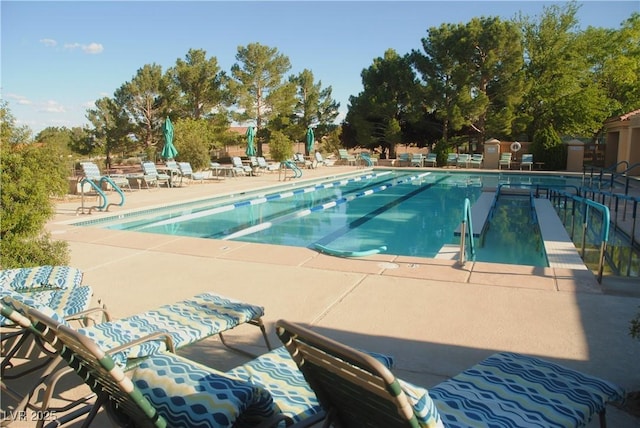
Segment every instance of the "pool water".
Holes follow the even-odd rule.
[[[342,179],[334,179],[302,184],[298,188],[279,189],[272,193],[258,192],[222,202],[218,200],[162,209],[137,216],[133,215],[99,224],[105,228],[215,239],[223,239],[313,248],[317,244],[343,251],[362,251],[386,245],[389,254],[434,258],[445,244],[457,244],[460,239],[453,234],[461,221],[464,198],[469,198],[472,204],[481,195],[483,187],[496,187],[503,182],[512,186],[547,185],[562,186],[567,184],[568,178],[483,173],[473,174],[466,173],[375,170],[373,172]],[[528,215],[497,213],[498,218],[510,219],[492,224],[478,251],[477,260],[540,266],[540,242],[525,247],[523,236],[535,235],[536,224],[529,224],[528,208],[520,208]],[[500,211],[510,208],[508,203]]]

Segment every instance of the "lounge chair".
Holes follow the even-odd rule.
[[[398,165],[399,166],[406,166],[410,165],[410,162],[411,158],[409,153],[401,153],[397,155]]]
[[[159,173],[154,162],[146,161],[141,163],[143,172],[142,180],[147,188],[148,190],[150,185],[154,185],[157,187],[163,182],[168,186],[166,187],[171,187],[171,176],[167,174],[163,173]]]
[[[533,154],[523,154],[521,158],[520,167],[521,171],[524,167],[528,167],[529,170],[531,170],[533,165]]]
[[[189,162],[178,162],[178,165],[181,177],[180,182],[182,185],[182,181],[185,177],[191,181],[198,181],[203,184],[205,176],[202,172],[194,172]]]
[[[512,157],[512,153],[508,152],[509,153],[501,153],[501,155],[499,161],[499,170],[500,168],[501,170],[504,165],[507,169],[510,169],[511,165]]]
[[[328,422],[340,426],[412,427],[423,426],[469,427],[490,426],[512,427],[535,426],[581,427],[586,425],[596,413],[600,414],[601,427],[605,425],[604,415],[606,404],[623,400],[624,391],[611,383],[548,361],[507,352],[495,354],[465,371],[427,390],[396,378],[388,369],[366,354],[297,325],[281,320],[276,323],[277,334],[302,372],[328,416]]]
[[[355,156],[351,154],[350,155],[346,149],[339,149],[339,157],[340,161],[345,163],[347,165],[351,166],[355,166],[357,162],[357,160]]]
[[[473,154],[469,160],[469,167],[473,168],[474,167],[481,168],[483,161],[483,154]]]
[[[113,349],[105,350],[90,338],[36,309],[28,308],[24,314],[11,312],[11,308],[2,305],[3,314],[10,314],[47,344],[55,349],[68,365],[67,371],[74,370],[95,394],[94,402],[68,413],[58,415],[56,427],[87,415],[83,425],[88,427],[100,409],[104,409],[112,421],[123,426],[159,427],[198,426],[218,427],[223,426],[275,426],[282,421],[295,422],[299,426],[312,426],[324,417],[315,397],[283,348],[270,352],[226,373],[207,367],[167,351],[150,354],[136,365],[129,373],[125,372],[113,357],[114,353],[126,353],[130,346],[137,347],[149,341],[154,342],[165,339],[160,335],[151,335]],[[35,410],[44,414],[49,411],[50,395],[45,395],[40,409]]]
[[[424,156],[420,153],[414,153],[411,158],[410,163],[411,166],[416,167],[423,167],[424,165]]]
[[[437,165],[437,154],[435,153],[429,153],[424,160],[424,166],[429,166],[436,167]]]
[[[240,175],[249,176],[253,175],[253,169],[248,165],[243,164],[243,163],[240,157],[236,156],[231,158],[233,168],[236,174],[236,175]]]
[[[88,180],[91,180],[101,188],[103,183],[106,182],[113,188],[118,188],[118,190],[126,188],[131,191],[131,188],[129,182],[125,175],[120,174],[108,175],[102,175],[97,164],[90,162],[80,162],[83,172],[83,177]]]
[[[300,167],[312,169],[313,168],[313,164],[310,159],[305,159],[304,155],[301,153],[298,153],[294,154],[293,160],[299,168]]]
[[[266,159],[263,157],[256,157],[257,162],[259,167],[264,171],[270,173],[279,170],[280,166],[280,164],[275,162],[269,163],[267,163]]]
[[[458,158],[458,154],[456,153],[448,153],[447,158],[446,165],[449,166],[457,166]]]
[[[457,158],[457,167],[462,168],[468,168],[471,160],[471,155],[469,154],[459,154]]]
[[[169,177],[170,175],[170,182],[174,185],[180,178],[180,184],[181,186],[182,178],[182,174],[179,167],[178,162],[177,162],[173,160],[166,160],[168,161],[165,161],[166,172],[167,170]]]

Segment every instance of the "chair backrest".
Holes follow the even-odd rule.
[[[423,155],[420,153],[415,153],[412,155],[412,159],[415,160],[421,160],[423,159]]]
[[[52,346],[74,371],[78,374],[97,396],[97,402],[101,402],[107,411],[115,415],[118,420],[128,420],[130,426],[149,427],[166,427],[166,422],[130,379],[114,361],[109,354],[105,353],[99,346],[88,337],[65,325],[61,325],[53,319],[33,308],[27,308],[25,316],[33,327],[38,332],[40,339]]]
[[[178,170],[179,168],[179,166],[177,162],[175,161],[165,161],[165,164],[167,168],[174,170]]]
[[[142,163],[143,173],[146,175],[158,176],[158,172],[156,167],[154,163],[149,161],[146,161]]]
[[[512,156],[512,153],[508,152],[510,153],[501,153],[501,159],[499,159],[503,161],[507,161],[511,160]]]
[[[99,168],[96,163],[90,162],[80,162],[81,166],[83,170],[83,173],[86,178],[90,180],[100,180],[102,177]]]
[[[178,165],[179,169],[183,175],[189,176],[194,174],[191,166],[189,162],[179,162]]]
[[[294,156],[294,161],[299,162],[305,162],[304,155],[301,153],[295,153]]]
[[[268,166],[268,165],[265,158],[261,156],[262,157],[256,157],[256,159],[257,163],[260,168],[267,168]]]
[[[433,161],[437,160],[437,154],[435,153],[428,153],[426,157],[427,160]]]
[[[523,154],[521,159],[521,163],[532,163],[533,161],[533,154]]]
[[[315,152],[315,157],[317,161],[317,162],[321,163],[325,161],[324,160],[322,154],[319,152]]]
[[[350,158],[350,156],[347,150],[345,149],[339,149],[339,155],[341,159],[345,160]]]
[[[447,161],[454,161],[458,159],[458,154],[456,153],[448,153]]]
[[[243,168],[243,166],[241,158],[237,156],[233,156],[235,157],[232,157],[232,162],[233,166],[239,168]]]
[[[295,324],[281,320],[276,323],[277,334],[298,366],[326,412],[333,417],[335,426],[346,427],[354,426],[367,427],[417,427],[421,425],[399,381],[382,363],[371,356],[318,334]],[[433,411],[427,418],[435,420],[439,418],[434,406]]]

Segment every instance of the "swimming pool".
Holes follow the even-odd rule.
[[[421,257],[435,257],[444,245],[457,243],[459,239],[453,235],[462,218],[463,200],[468,197],[472,203],[481,195],[483,188],[495,188],[501,184],[513,187],[579,185],[579,179],[541,175],[487,173],[381,170],[377,170],[339,179],[334,178],[271,191],[262,191],[233,196],[223,200],[219,198],[137,213],[78,223],[112,229],[226,240],[233,240],[315,248],[320,245],[343,251],[361,251],[384,246],[386,253]],[[540,254],[526,250],[515,262],[512,255],[518,252],[507,247],[504,242],[490,237],[478,252],[477,260],[510,263],[539,265]],[[524,223],[530,228],[528,216],[505,215],[509,221],[501,223],[498,235],[520,234]],[[513,240],[512,245],[522,246],[522,241]],[[534,249],[539,250],[540,244],[534,244]]]

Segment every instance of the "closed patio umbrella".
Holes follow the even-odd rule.
[[[309,155],[312,153],[314,146],[314,134],[313,130],[310,126],[307,130],[306,137],[306,147],[307,155]]]
[[[247,145],[246,152],[245,152],[247,156],[255,156],[256,154],[256,148],[254,143],[255,135],[255,128],[253,127],[248,127],[246,134],[247,140]]]
[[[173,144],[173,139],[174,135],[173,126],[168,116],[164,123],[163,128],[163,132],[165,143],[161,155],[162,159],[174,159],[178,154],[177,150]]]

